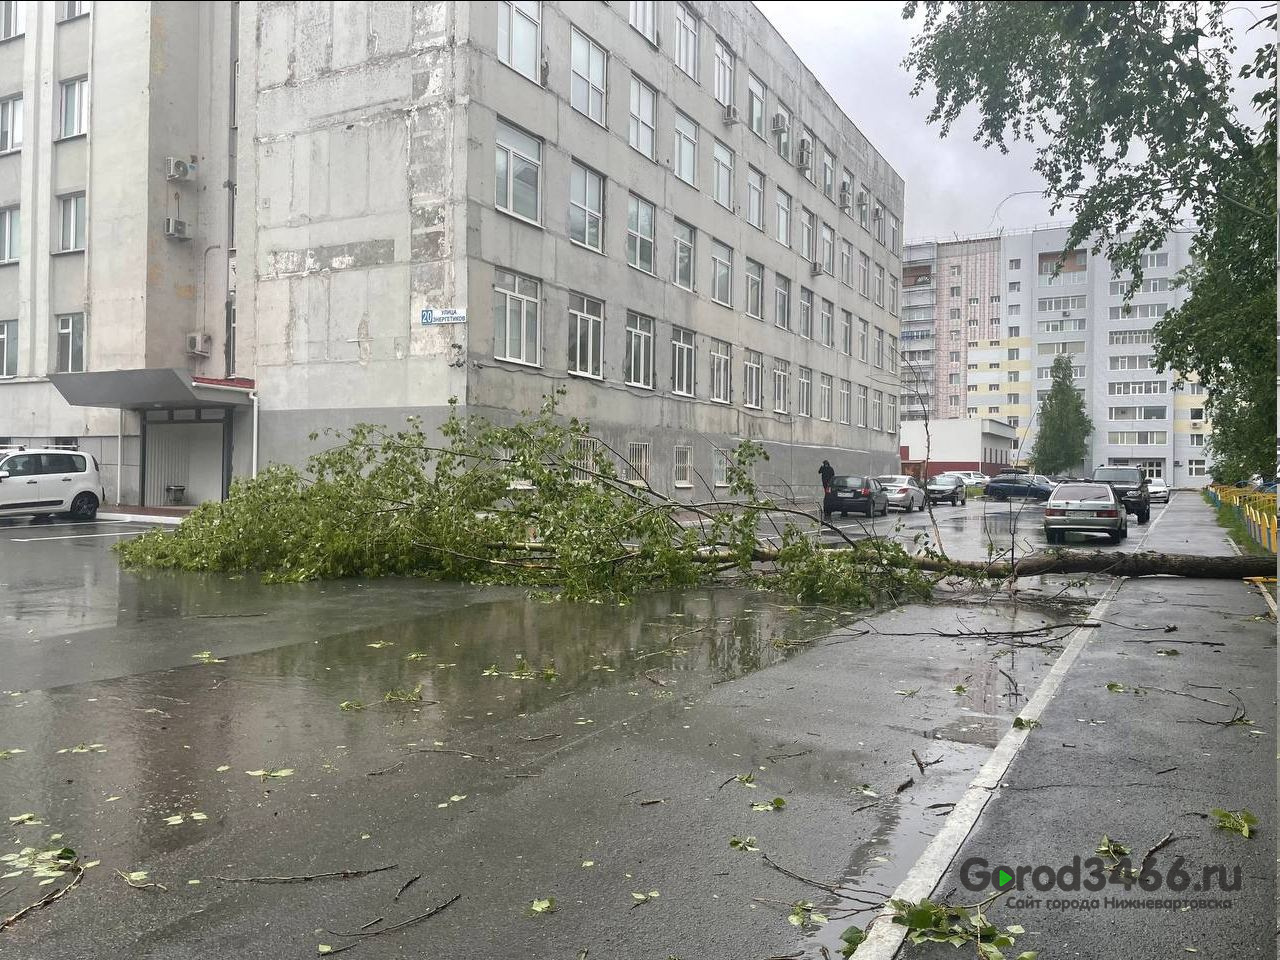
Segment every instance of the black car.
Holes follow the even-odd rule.
[[[944,473],[936,476],[927,483],[927,494],[931,502],[937,503],[949,500],[953,506],[964,505],[967,501],[967,489],[965,479],[958,474]]]
[[[1055,486],[1047,477],[1025,473],[1003,473],[989,480],[985,488],[986,495],[997,501],[1005,501],[1011,499],[1021,499],[1043,501],[1048,500]]]
[[[1113,467],[1099,467],[1094,470],[1092,478],[1095,482],[1106,483],[1112,487],[1128,513],[1136,515],[1140,524],[1146,524],[1150,517],[1150,503],[1148,481],[1144,473],[1136,467]]]
[[[873,477],[847,475],[833,477],[830,488],[823,498],[823,516],[830,517],[834,512],[846,516],[851,512],[860,512],[869,517],[888,514],[889,505],[888,494],[884,487]]]

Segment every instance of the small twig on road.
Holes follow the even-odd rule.
[[[874,807],[878,805],[877,800],[872,802],[866,803],[852,810],[850,814],[855,814],[864,810]]]
[[[380,916],[364,924],[359,928],[362,930],[366,930],[385,920],[384,916]]]
[[[485,757],[461,750],[442,748],[416,748],[411,752],[420,753],[431,753],[456,755],[486,763],[493,761],[494,757]]]
[[[540,774],[518,773],[520,774],[508,774],[504,775],[504,778],[512,779],[521,778],[535,778],[540,776]]]
[[[900,794],[915,784],[915,779],[909,777],[906,781],[900,784],[895,790],[895,795]]]
[[[924,762],[913,748],[911,754],[922,776],[925,774],[927,767],[941,763],[944,758],[940,758]]]
[[[347,870],[309,875],[287,876],[266,876],[236,877],[216,876],[212,878],[228,882],[273,883],[284,883],[307,882],[321,879],[336,878],[347,879],[361,877],[372,874],[395,869],[399,864],[393,864],[374,868],[359,870]]]
[[[795,753],[785,754],[767,755],[766,759],[772,762],[782,759],[794,758],[812,753],[812,748]]]
[[[1011,695],[1016,698],[1022,698],[1018,683],[1014,677],[1002,669],[998,668],[998,672],[1010,682],[1012,688]]]
[[[1158,771],[1156,771],[1154,775],[1161,775],[1173,772],[1180,768],[1176,766],[1168,768]]]
[[[0,922],[0,932],[28,914],[55,902],[63,897],[79,883],[84,873],[84,868],[77,865],[74,868],[76,872],[75,876],[69,883],[46,894],[38,900]]]
[[[660,804],[667,802],[665,798],[657,798],[655,799],[651,799],[639,801],[637,805],[640,806],[648,806]]]
[[[404,882],[399,888],[393,897],[393,901],[398,901],[401,896],[408,888],[421,879],[422,874],[417,874]]]
[[[0,892],[0,900],[17,890],[16,885]]]
[[[1139,878],[1144,873],[1148,862],[1157,852],[1167,846],[1175,840],[1175,834],[1171,831],[1147,851],[1139,862],[1138,871]]]
[[[461,898],[462,894],[457,894],[448,900],[432,908],[424,913],[378,930],[360,931],[352,933],[343,933],[327,930],[333,936],[346,938],[367,937],[383,935],[403,928],[429,918],[443,911]]]
[[[366,776],[380,776],[386,774],[392,773],[403,767],[405,761],[399,761],[386,768],[368,772]]]
[[[521,736],[520,739],[526,742],[538,742],[562,737],[560,733],[549,733],[540,736],[528,737]]]
[[[851,888],[843,885],[827,883],[803,876],[780,865],[766,854],[762,854],[762,859],[769,866],[781,873],[793,879],[822,890],[836,897],[856,903],[864,904],[873,902],[850,895],[856,893],[876,897],[882,897],[882,891]],[[875,904],[883,903],[882,899]]]
[[[1201,645],[1213,647],[1222,647],[1227,646],[1225,642],[1197,640],[1188,640],[1157,638],[1146,639],[1140,638],[1123,640],[1124,643],[1137,643],[1148,644],[1155,643],[1168,644]]]
[[[163,892],[167,892],[167,887],[157,882],[136,882],[126,873],[117,869],[115,873],[131,887],[138,890],[157,889]]]

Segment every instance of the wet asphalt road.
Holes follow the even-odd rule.
[[[624,607],[538,603],[515,590],[394,580],[263,586],[253,578],[120,571],[109,547],[138,526],[19,523],[0,526],[0,751],[0,821],[8,853],[69,846],[95,865],[65,898],[0,932],[5,957],[315,956],[317,944],[358,944],[362,956],[517,957],[761,957],[835,945],[842,922],[805,934],[786,922],[787,904],[816,892],[727,845],[730,836],[756,836],[761,849],[794,871],[887,893],[900,880],[938,827],[936,804],[957,798],[1054,658],[1051,650],[1011,651],[976,640],[919,635],[923,629],[1022,629],[1062,618],[1064,609],[1037,601],[1064,589],[1058,581],[1028,586],[1019,605],[911,606],[863,621],[827,608],[795,607],[778,596],[734,590],[650,596]],[[973,504],[936,513],[950,552],[986,556],[985,537],[1009,536],[1010,525]],[[0,914],[7,915],[49,891],[31,869],[9,860],[0,883]],[[393,865],[394,869],[360,878],[291,884],[235,883],[216,876],[294,876]],[[433,919],[369,938],[343,938],[381,915],[379,930],[460,894],[462,898]],[[167,891],[131,889],[114,871],[144,871]],[[1029,507],[1018,530],[1034,541],[1040,516]],[[552,896],[556,912],[530,916],[529,903]],[[785,798],[780,812],[752,811],[751,802]],[[397,689],[422,700],[384,702]],[[920,774],[911,751],[936,764]],[[901,535],[928,520],[912,514]],[[751,774],[755,788],[726,779]]]

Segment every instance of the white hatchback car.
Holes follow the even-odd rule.
[[[13,448],[0,450],[0,517],[17,516],[46,516],[57,513],[66,514],[76,520],[92,520],[105,497],[97,461],[93,456],[76,450],[49,448]]]

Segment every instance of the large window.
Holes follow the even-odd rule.
[[[763,173],[753,167],[749,167],[747,177],[748,192],[747,215],[747,222],[759,229],[764,230],[764,195],[765,177]]]
[[[1146,278],[1139,284],[1134,284],[1130,281],[1122,280],[1114,280],[1110,282],[1109,290],[1110,296],[1122,296],[1169,291],[1169,280],[1165,278]]]
[[[536,83],[540,82],[539,71],[539,52],[540,4],[535,0],[501,0],[498,4],[498,54],[501,61]]]
[[[806,208],[802,207],[801,222],[801,252],[804,257],[811,262],[817,262],[816,231],[816,223],[814,214]]]
[[[0,3],[0,40],[4,40],[21,35],[25,32],[25,9],[27,5],[27,0],[5,0]]]
[[[870,258],[867,254],[859,251],[859,269],[858,286],[860,294],[864,296],[870,296],[870,275],[871,263]]]
[[[832,418],[833,394],[833,381],[830,374],[820,374],[819,379],[818,404],[818,418],[829,422]]]
[[[868,424],[868,387],[864,385],[858,385],[858,396],[857,425],[865,428]]]
[[[603,231],[602,227],[604,184],[603,176],[574,161],[572,165],[569,220],[571,240],[598,251],[603,251]]]
[[[649,159],[654,159],[656,120],[656,95],[653,88],[633,75],[630,86],[629,144]]]
[[[802,366],[798,368],[797,395],[797,415],[805,417],[812,417],[812,398],[813,374],[810,368]]]
[[[1124,382],[1108,382],[1108,394],[1113,396],[1124,395],[1162,395],[1168,392],[1168,381],[1128,381]]]
[[[899,398],[893,394],[889,394],[886,398],[886,425],[885,429],[890,432],[896,432],[898,428],[898,408]],[[994,408],[989,412],[997,412]]]
[[[572,34],[571,65],[571,106],[601,125],[605,124],[607,56],[605,50],[574,27]]]
[[[872,231],[877,241],[883,245],[885,242],[885,208],[881,202],[875,201],[873,206],[872,219]]]
[[[625,475],[625,481],[639,485],[647,485],[650,471],[650,444],[646,442],[629,442]]]
[[[831,276],[835,274],[835,235],[833,227],[823,223],[821,229],[821,260],[824,272]]]
[[[711,401],[727,403],[731,402],[731,371],[732,367],[731,344],[718,339],[712,339],[710,350],[710,397]]]
[[[851,390],[852,386],[851,381],[845,379],[841,379],[839,389],[839,423],[847,425],[851,423]]]
[[[675,45],[677,66],[696,81],[698,77],[699,41],[699,21],[695,14],[683,3],[675,3],[676,39]]]
[[[628,197],[627,252],[627,260],[629,264],[651,274],[654,273],[654,244],[655,214],[654,205],[632,194]]]
[[[779,102],[777,112],[772,121],[771,126],[776,138],[776,147],[779,154],[784,160],[790,162],[791,152],[790,130],[792,119],[790,111]]]
[[[60,217],[60,230],[59,251],[74,251],[86,249],[86,197],[83,192],[59,197]]]
[[[1114,445],[1162,445],[1167,443],[1167,431],[1108,431],[1108,443]]]
[[[734,55],[732,50],[717,36],[714,47],[714,95],[716,100],[723,105],[731,105],[734,101],[733,91],[734,71]]]
[[[1041,298],[1037,299],[1037,310],[1043,312],[1049,312],[1079,310],[1084,310],[1087,305],[1087,296],[1075,296]]]
[[[59,137],[66,138],[86,133],[88,129],[88,81],[87,76],[61,82],[60,120]]]
[[[629,23],[651,43],[657,44],[657,5],[656,0],[630,0]]]
[[[0,100],[0,153],[19,149],[23,141],[23,101],[20,95]]]
[[[779,186],[776,190],[776,212],[777,218],[775,238],[780,242],[789,247],[790,243],[790,231],[792,204],[791,196]]]
[[[542,141],[500,119],[497,125],[495,150],[496,168],[496,183],[495,204],[498,209],[534,223],[540,223],[540,188]]]
[[[852,356],[853,344],[853,317],[851,312],[846,310],[842,310],[841,327],[841,352],[847,356]]]
[[[875,327],[874,350],[874,366],[882,369],[884,365],[885,332],[881,327]]]
[[[746,281],[745,302],[745,311],[748,316],[758,319],[764,319],[763,303],[764,266],[758,262],[747,259],[745,270]]]
[[[711,296],[714,301],[725,306],[732,306],[732,262],[733,252],[731,248],[719,241],[712,239],[711,243],[712,259],[712,287]]]
[[[1121,370],[1148,370],[1155,369],[1156,365],[1154,355],[1126,355],[1109,357],[1109,369],[1114,371]]]
[[[806,339],[812,339],[813,333],[813,292],[807,288],[801,286],[799,300],[799,319],[798,332],[800,336]]]
[[[602,379],[603,373],[602,364],[603,344],[604,306],[602,301],[572,292],[569,299],[569,372]]]
[[[765,121],[766,95],[764,83],[753,75],[749,75],[747,88],[748,92],[748,123],[752,132],[763,138],[765,134]]]
[[[693,487],[692,454],[692,447],[685,445],[674,445],[673,450],[673,484],[679,488]]]
[[[678,110],[675,115],[674,127],[674,171],[677,177],[691,185],[696,185],[698,128],[696,122]]]
[[[1158,405],[1156,406],[1132,406],[1110,407],[1108,411],[1108,420],[1168,420],[1168,409],[1166,405]]]
[[[885,272],[883,266],[877,264],[875,268],[873,294],[873,300],[878,305],[883,306],[885,301]]]
[[[872,391],[871,406],[871,425],[874,430],[884,431],[883,405],[883,392],[879,390]]]
[[[897,316],[899,309],[899,282],[897,276],[889,275],[889,298],[888,309],[891,314]]]
[[[85,362],[85,320],[83,312],[57,316],[56,372],[82,372],[86,369]]]
[[[869,331],[869,322],[860,318],[859,321],[860,326],[859,333],[859,359],[866,363],[868,359]]]
[[[0,321],[0,376],[9,377],[17,376],[18,342],[17,319]]]
[[[1128,330],[1110,331],[1108,341],[1110,345],[1143,344],[1154,344],[1154,331],[1150,329],[1132,329]]]
[[[10,262],[18,259],[20,246],[20,212],[18,207],[13,207],[6,209],[0,210],[0,262]]]
[[[696,367],[695,340],[693,331],[679,327],[672,327],[672,392],[679,395],[693,396],[695,392],[695,375]]]
[[[716,140],[713,151],[713,198],[719,204],[727,208],[732,209],[734,155],[732,150]]]
[[[790,364],[786,360],[775,358],[773,365],[773,378],[774,384],[773,391],[774,411],[778,413],[788,413],[790,408]]]
[[[775,274],[775,326],[785,329],[790,329],[790,312],[791,280],[779,274]]]
[[[840,243],[840,265],[839,278],[840,282],[848,286],[852,286],[852,275],[853,247],[849,241],[842,240]]]
[[[835,164],[833,155],[824,147],[822,153],[822,188],[825,195],[829,198],[834,199],[835,179]]]
[[[628,311],[626,329],[627,336],[625,354],[625,382],[629,385],[652,389],[654,385],[654,319]]]
[[[860,226],[869,231],[870,202],[870,191],[866,184],[862,183],[860,185],[856,203],[858,212],[858,219]]]
[[[752,350],[746,350],[744,356],[744,382],[743,387],[744,395],[743,399],[744,405],[749,408],[758,409],[763,406],[763,358],[760,352]]]
[[[494,297],[495,358],[536,366],[540,364],[540,284],[537,280],[499,268],[495,273]]]
[[[823,299],[821,303],[819,330],[819,337],[822,343],[829,347],[834,347],[834,303],[829,300]]]
[[[692,226],[677,219],[674,224],[673,243],[673,283],[691,292],[694,288],[694,274],[696,259],[696,230]]]
[[[889,213],[889,247],[892,252],[896,254],[900,253],[901,236],[900,223],[899,218],[895,215]]]
[[[1168,310],[1168,303],[1158,303],[1156,304],[1130,304],[1122,306],[1114,306],[1109,308],[1109,320],[1135,319],[1161,319]]]

